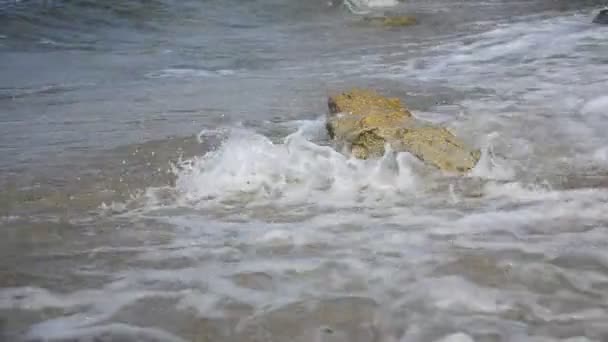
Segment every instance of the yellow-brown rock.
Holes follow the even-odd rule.
[[[362,159],[379,157],[384,154],[386,143],[395,151],[408,151],[426,163],[448,172],[465,173],[474,167],[480,158],[480,151],[469,148],[464,143],[445,128],[434,126],[417,119],[406,109],[398,98],[391,98],[383,97],[373,90],[354,89],[332,96],[328,99],[329,113],[327,124],[327,129],[331,138],[348,146],[353,156]]]
[[[413,116],[402,104],[399,98],[393,98],[383,97],[373,90],[354,88],[347,92],[340,93],[329,98],[328,105],[332,113],[344,113],[354,115],[363,115],[368,116],[376,114],[385,115],[389,115],[396,118],[409,118]]]
[[[460,140],[444,127],[419,127],[410,129],[401,129],[397,134],[397,138],[393,145],[396,150],[407,151],[411,153],[427,163],[433,165],[442,170],[450,172],[463,173],[468,171],[474,167],[480,158],[481,154],[479,150],[471,150]]]
[[[415,17],[407,15],[395,15],[393,16],[370,17],[366,17],[363,19],[367,22],[381,26],[392,27],[402,27],[409,26],[417,24],[417,21]]]
[[[397,127],[406,127],[409,121],[413,118],[411,113],[405,109],[398,98],[389,98],[381,96],[373,90],[353,89],[351,91],[338,94],[329,98],[328,105],[331,114],[327,123],[327,127],[330,137],[338,141],[350,143],[354,155],[359,158],[364,158],[380,156],[384,153],[384,144],[387,137],[393,133]]]

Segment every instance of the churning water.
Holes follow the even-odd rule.
[[[442,1],[307,1],[285,0],[0,1],[0,340],[10,341],[508,341],[608,341],[608,137],[608,27],[590,24],[602,1]],[[445,125],[483,151],[482,160],[468,176],[446,176],[405,153],[388,152],[380,160],[354,160],[332,148],[323,126],[328,93],[354,86],[374,87],[386,95],[399,96],[416,116]],[[361,25],[359,13],[385,12],[415,14],[420,24],[409,28],[390,29]]]

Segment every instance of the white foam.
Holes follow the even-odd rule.
[[[566,338],[564,339],[557,339],[553,337],[534,336],[530,336],[524,335],[526,336],[521,336],[521,341],[534,342],[554,342],[558,341],[561,342],[599,342],[599,340],[593,340],[582,336]]]
[[[9,215],[5,216],[0,216],[0,222],[5,223],[9,223],[17,221],[21,219],[21,217],[19,216],[12,215]]]
[[[608,146],[604,146],[595,150],[593,153],[593,157],[594,161],[604,166],[608,166]]]
[[[515,200],[521,201],[546,200],[558,198],[561,194],[558,192],[553,192],[545,186],[534,184],[527,185],[517,182],[510,182],[501,184],[493,183],[487,183],[484,187],[484,194],[489,199],[496,199],[504,197]]]
[[[475,342],[470,336],[464,333],[456,333],[449,335],[445,336],[435,342]]]
[[[258,240],[259,242],[275,245],[282,245],[286,244],[289,245],[293,244],[294,237],[293,234],[288,231],[284,230],[272,230],[267,232],[261,236]]]
[[[390,7],[396,6],[398,4],[398,0],[360,0],[365,6],[373,8]]]
[[[448,277],[437,278],[428,280],[428,287],[426,287],[427,294],[430,298],[434,307],[443,310],[447,310],[475,312],[494,313],[504,312],[512,308],[513,304],[507,301],[504,294],[498,289],[481,288],[459,277],[448,276]]]
[[[604,115],[602,116],[608,117],[608,96],[601,96],[594,98],[585,103],[585,104],[581,110],[581,113],[585,115],[594,114]]]
[[[593,340],[583,336],[576,336],[578,337],[574,337],[563,339],[562,342],[595,342],[600,340]]]
[[[45,39],[40,39],[40,44],[47,45],[52,45],[56,46],[61,45],[61,44],[53,40],[44,38]]]
[[[50,292],[44,289],[25,287],[21,288],[11,288],[3,289],[0,293],[0,309],[14,309],[18,308],[21,309],[38,310],[49,307],[65,307],[73,304],[70,301],[51,294]]]
[[[118,341],[126,337],[133,338],[137,338],[137,340],[155,342],[153,341],[164,342],[186,342],[183,339],[159,329],[138,327],[125,324],[114,323],[111,324],[74,329],[59,327],[55,329],[34,329],[27,334],[27,339],[41,339],[45,341],[76,339],[80,341],[85,339],[96,340],[96,337],[102,335],[119,336]]]
[[[151,78],[212,78],[233,75],[235,74],[235,71],[226,69],[218,70],[194,69],[190,68],[167,68],[156,72],[151,72],[145,75],[146,77]]]
[[[32,337],[45,336],[56,338],[65,334],[80,334],[83,328],[86,332],[87,327],[99,323],[108,319],[126,305],[148,297],[171,297],[175,294],[157,291],[133,290],[128,288],[130,284],[125,281],[119,281],[97,290],[86,290],[78,291],[68,294],[62,294],[54,293],[45,289],[30,287],[0,289],[0,309],[11,310],[15,309],[28,310],[42,310],[48,308],[65,308],[73,309],[79,307],[89,307],[89,310],[48,320],[31,326],[29,333]],[[112,300],[108,301],[109,296]]]
[[[127,208],[126,204],[127,203],[111,201],[109,205],[104,202],[103,201],[99,207],[99,208],[102,213],[107,213],[105,214],[114,213],[119,213],[124,212]]]
[[[354,14],[365,14],[371,12],[372,9],[379,8],[386,8],[396,6],[399,2],[396,0],[343,0],[344,5]]]
[[[195,290],[191,290],[186,293],[178,303],[176,309],[183,310],[194,309],[198,312],[201,317],[221,317],[220,311],[218,309],[219,307],[220,297],[201,293]]]
[[[413,164],[416,163],[408,153],[394,153],[388,149],[385,156],[378,160],[358,160],[339,153],[331,147],[315,144],[307,138],[324,129],[323,120],[318,120],[306,124],[296,132],[288,136],[280,143],[275,143],[265,136],[241,129],[233,129],[220,148],[201,157],[197,157],[182,164],[176,182],[176,189],[181,195],[181,199],[190,205],[216,201],[236,200],[246,203],[264,203],[280,201],[283,205],[299,203],[312,203],[334,205],[350,205],[361,201],[386,200],[414,190],[416,185],[416,177]]]

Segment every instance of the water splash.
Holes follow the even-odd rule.
[[[181,199],[189,204],[233,200],[248,202],[281,201],[281,203],[340,203],[385,198],[409,192],[416,187],[416,175],[414,171],[417,161],[408,153],[396,153],[389,148],[380,160],[358,160],[338,152],[332,147],[314,143],[311,139],[319,134],[324,128],[322,120],[308,122],[277,144],[267,137],[245,129],[232,129],[219,149],[210,152],[203,156],[185,161],[179,165],[176,184],[176,190],[181,194]]]
[[[371,12],[371,9],[375,8],[392,7],[397,5],[399,3],[395,0],[343,0],[344,5],[350,12],[354,14],[361,15],[367,14]]]
[[[512,180],[515,176],[515,170],[497,157],[494,151],[494,146],[493,141],[500,135],[496,132],[493,132],[485,137],[483,145],[481,150],[482,154],[480,159],[470,175],[486,179],[501,180]]]

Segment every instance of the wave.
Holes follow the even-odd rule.
[[[396,155],[389,152],[380,161],[361,161],[352,159],[328,146],[318,145],[307,139],[322,130],[323,124],[322,120],[306,123],[296,132],[286,137],[282,142],[276,143],[267,137],[247,130],[231,128],[224,143],[220,148],[201,157],[195,158],[184,163],[176,181],[176,189],[185,201],[195,203],[218,200],[244,200],[295,202],[318,201],[342,201],[359,197],[363,193],[383,196],[390,192],[406,192],[416,183],[412,168],[411,160],[404,155]]]
[[[178,162],[174,170],[176,177],[171,196],[166,196],[166,189],[149,189],[146,194],[151,203],[166,205],[161,198],[170,198],[169,206],[176,205],[189,208],[200,208],[227,205],[247,206],[251,205],[272,206],[311,205],[332,208],[383,205],[410,200],[421,192],[442,188],[447,197],[455,191],[445,183],[452,183],[454,178],[426,165],[409,153],[392,151],[388,147],[384,157],[377,159],[361,160],[351,157],[327,143],[323,118],[311,121],[300,121],[297,131],[277,140],[243,128],[230,128],[221,130],[201,131],[201,142],[207,135],[215,137],[222,135],[223,143],[217,148],[202,155]],[[467,178],[472,182],[476,179],[504,181],[514,177],[514,171],[492,153],[492,136],[484,143],[483,156],[479,164]]]

